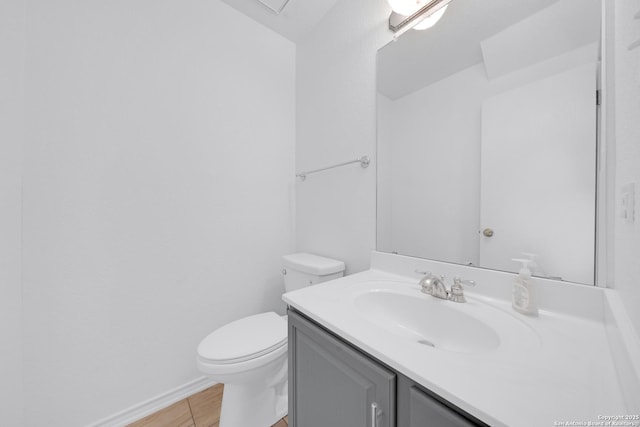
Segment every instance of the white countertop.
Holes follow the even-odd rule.
[[[479,285],[476,292],[466,291],[470,304],[482,302],[516,317],[524,327],[534,331],[528,339],[509,342],[496,351],[473,354],[465,354],[419,345],[375,325],[355,310],[346,292],[373,280],[394,283],[407,289],[414,285],[416,293],[420,293],[415,274],[402,275],[380,270],[371,270],[285,294],[283,298],[286,303],[359,348],[490,425],[510,427],[525,426],[536,427],[560,425],[567,422],[597,422],[603,419],[598,417],[627,414],[612,356],[604,321],[598,321],[599,313],[591,317],[541,308],[539,317],[529,317],[513,312],[509,300],[483,294],[483,286]],[[456,304],[443,299],[442,304]]]

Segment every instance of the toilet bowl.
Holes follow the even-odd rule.
[[[217,329],[201,341],[197,350],[197,365],[199,370],[218,382],[224,383],[224,388],[219,427],[270,427],[287,414],[287,396],[288,392],[287,371],[287,325],[286,316],[281,316],[274,312],[266,312],[239,319]],[[304,253],[283,256],[285,284],[285,290],[290,291],[343,276],[344,262]]]
[[[268,312],[247,317],[230,323],[218,329],[206,337],[198,346],[197,366],[200,371],[225,384],[220,422],[220,426],[269,427],[287,414],[287,324],[285,319],[274,312]]]

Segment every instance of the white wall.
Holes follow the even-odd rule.
[[[377,50],[393,37],[387,28],[390,9],[386,0],[342,0],[333,7],[315,29],[297,43],[296,106],[297,118],[296,167],[299,171],[321,167],[369,155],[373,165],[366,170],[354,165],[309,176],[306,181],[297,183],[297,208],[296,212],[298,249],[340,259],[346,262],[348,274],[363,270],[369,267],[370,251],[375,248],[376,86],[375,67]]]
[[[632,18],[640,9],[640,0],[621,0],[615,2],[615,137],[616,150],[615,181],[615,200],[617,205],[615,209],[614,271],[615,287],[620,293],[627,306],[627,310],[635,326],[636,331],[640,334],[640,311],[638,307],[640,299],[640,207],[638,191],[640,187],[640,116],[640,48],[630,52],[626,48],[634,41],[640,39],[640,22]],[[635,222],[630,223],[620,217],[620,198],[622,187],[630,183],[636,183],[636,211]]]
[[[24,85],[25,3],[21,0],[3,0],[0,4],[0,255],[0,412],[3,425],[14,426],[22,426],[22,326],[21,249],[21,176],[24,111],[23,93]]]
[[[280,256],[293,250],[290,190],[294,177],[295,45],[220,2],[208,0],[116,0],[105,2],[32,0],[28,11],[27,112],[28,142],[25,149],[24,205],[24,278],[26,425],[67,426],[86,425],[202,376],[195,367],[196,345],[206,334],[234,318],[269,309],[283,310]]]

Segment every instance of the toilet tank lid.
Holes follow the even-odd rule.
[[[309,274],[321,276],[337,273],[345,270],[345,266],[344,262],[307,253],[297,253],[283,256],[283,263],[285,268],[290,268],[294,270]]]

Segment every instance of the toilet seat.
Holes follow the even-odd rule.
[[[267,312],[243,318],[225,325],[208,335],[198,346],[198,357],[201,362],[208,364],[220,365],[239,364],[260,358],[271,353],[282,353],[278,350],[287,345],[287,323],[282,317],[274,312]]]

